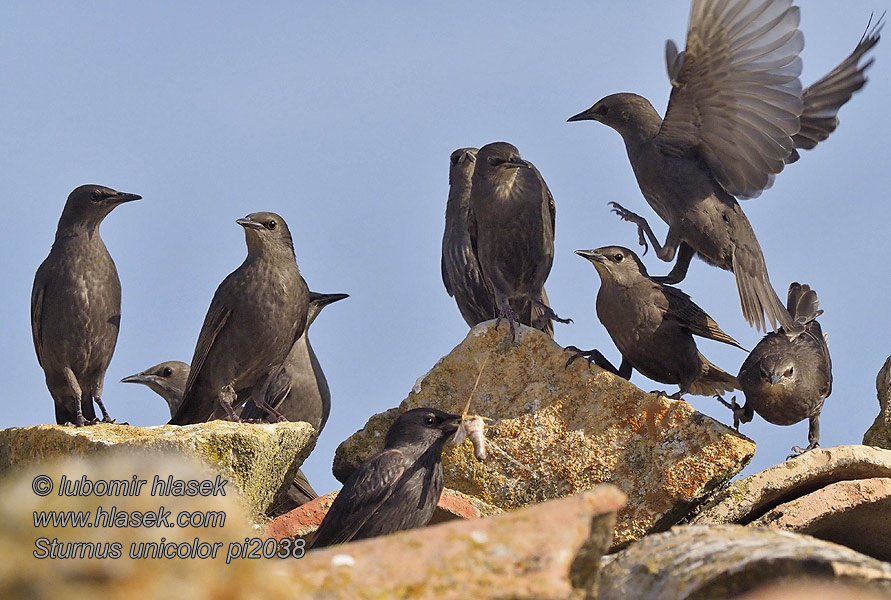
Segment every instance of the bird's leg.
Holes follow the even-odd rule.
[[[233,407],[233,401],[237,401],[237,396],[233,386],[229,383],[220,390],[219,401],[221,405],[226,412],[229,419],[236,422],[241,422],[240,418],[236,413]]]
[[[593,363],[605,370],[609,371],[615,375],[619,375],[619,371],[599,350],[595,349],[585,351],[573,346],[567,346],[564,350],[573,353],[564,365],[566,369],[577,359],[583,357],[587,360],[589,366]]]
[[[658,258],[666,262],[673,260],[680,239],[669,230],[665,244],[660,244],[648,223],[646,219],[626,209],[615,202],[610,202],[612,209],[618,216],[624,220],[635,224],[638,228],[639,242],[644,248],[644,256],[648,249],[646,240],[649,239]]]
[[[496,320],[496,329],[497,329],[503,317],[508,320],[512,339],[515,343],[516,339],[516,325],[518,324],[519,320],[515,312],[511,306],[507,298],[502,298],[497,302],[498,306],[498,316]]]
[[[747,423],[753,420],[754,411],[748,408],[748,404],[742,408],[736,401],[736,396],[732,397],[730,402],[725,401],[721,395],[715,395],[714,397],[725,406],[732,411],[734,419],[734,427],[738,432],[740,423]]]
[[[670,285],[677,284],[685,279],[688,269],[692,259],[695,254],[695,250],[685,242],[680,242],[678,246],[678,257],[673,268],[666,276],[652,277],[651,279],[658,283]]]
[[[86,425],[86,421],[83,415],[82,406],[82,390],[73,372],[69,367],[64,367],[63,374],[73,396],[75,400],[76,417],[74,426],[79,427]]]
[[[275,418],[277,422],[287,421],[287,418],[265,401],[265,399],[259,397],[259,394],[253,398],[255,403],[259,408],[263,410],[270,416]]]
[[[788,455],[787,460],[819,447],[819,415],[810,417],[809,422],[809,430],[808,435],[809,445],[803,449],[797,446],[795,446],[791,449],[794,454]]]
[[[545,323],[548,320],[553,320],[564,324],[573,323],[572,319],[564,319],[557,316],[553,309],[539,299],[532,299],[532,303],[542,309],[542,315],[537,318],[535,322],[537,324]]]
[[[116,421],[110,417],[101,399],[102,391],[102,383],[100,380],[94,387],[92,394],[92,399],[99,407],[103,418],[101,422],[108,423],[115,423]]]

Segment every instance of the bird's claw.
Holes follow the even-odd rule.
[[[820,445],[816,442],[815,442],[805,447],[807,448],[802,448],[798,446],[792,446],[791,450],[793,454],[787,456],[786,460],[790,460],[818,447]]]
[[[648,251],[649,247],[645,236],[643,224],[645,220],[637,214],[630,211],[615,202],[610,202],[612,212],[618,215],[623,220],[634,224],[638,227],[639,243],[644,249],[641,256],[645,256]]]
[[[564,368],[568,368],[577,358],[584,358],[588,362],[589,368],[594,362],[594,358],[598,352],[596,349],[584,351],[574,346],[568,346],[563,350],[573,353],[565,364]]]
[[[741,422],[747,422],[751,419],[748,420],[744,418],[744,408],[739,405],[736,400],[736,395],[732,396],[731,401],[727,402],[721,395],[717,394],[713,397],[716,399],[732,411],[734,419],[733,427],[739,433],[739,427]]]

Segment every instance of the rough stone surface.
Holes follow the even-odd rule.
[[[224,421],[213,422],[184,426],[133,427],[128,425],[102,424],[79,428],[68,426],[48,425],[0,430],[0,476],[35,462],[46,462],[65,457],[87,457],[102,453],[134,455],[162,452],[180,453],[199,459],[212,466],[242,491],[249,511],[258,519],[282,499],[302,462],[314,447],[317,434],[309,423],[247,424]]]
[[[754,591],[735,598],[734,600],[888,600],[888,595],[875,593],[861,586],[857,586],[829,583],[788,583],[784,584],[771,584],[760,588]]]
[[[530,598],[538,599],[580,597],[596,586],[601,556],[609,545],[616,511],[624,502],[624,495],[613,486],[605,485],[574,496],[483,519],[453,521],[425,528],[313,551],[296,564],[289,565],[293,597],[357,598],[435,598],[439,599]],[[560,524],[543,532],[542,523]]]
[[[486,362],[468,412],[496,419],[486,428],[490,457],[485,463],[475,459],[469,442],[444,453],[445,485],[507,510],[569,494],[611,481],[630,497],[627,507],[619,513],[615,544],[623,545],[653,531],[665,530],[744,467],[754,454],[754,442],[695,410],[687,403],[644,392],[626,381],[580,359],[565,367],[570,354],[538,330],[520,327],[517,344],[511,344],[508,328],[488,321],[472,329],[465,340],[418,382],[401,406],[371,418],[365,428],[339,446],[333,472],[342,482],[359,464],[381,448],[386,430],[399,413],[421,405],[462,413],[482,367]]]
[[[339,492],[335,491],[311,501],[284,514],[271,521],[266,528],[266,536],[277,539],[294,538],[306,538],[316,530]],[[501,509],[484,503],[477,499],[447,488],[443,491],[430,525],[457,519],[475,519],[502,513]]]
[[[860,480],[837,482],[773,508],[750,524],[798,532],[840,544],[881,560],[891,561],[891,478],[873,478]]]
[[[856,552],[846,547],[791,532],[731,525],[678,526],[668,532],[652,535],[632,545],[617,555],[602,569],[598,600],[725,600],[755,589],[769,582],[803,580],[807,582],[818,580],[865,587],[884,594],[891,593],[891,565]]]
[[[891,477],[891,451],[867,446],[852,445],[817,449],[806,452],[795,458],[735,482],[718,492],[689,522],[696,524],[730,523],[747,524],[760,518],[773,508],[836,482]]]
[[[879,402],[880,410],[874,422],[864,435],[863,442],[866,445],[876,446],[887,449],[891,449],[891,356],[885,362],[878,374],[876,380],[877,397]]]

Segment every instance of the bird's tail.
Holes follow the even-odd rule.
[[[789,313],[780,300],[770,282],[766,265],[753,233],[752,242],[734,250],[732,264],[744,317],[748,323],[760,331],[766,331],[765,314],[773,330],[777,330],[777,323],[787,330],[794,328],[794,323]]]
[[[819,301],[816,292],[811,289],[809,285],[792,282],[789,287],[787,301],[787,309],[795,324],[799,326],[803,326],[811,322],[821,315],[823,312],[819,307]]]
[[[709,396],[720,395],[740,388],[737,378],[727,373],[707,360],[700,352],[699,357],[703,365],[703,371],[701,375],[694,383],[690,385],[688,392],[695,395]]]

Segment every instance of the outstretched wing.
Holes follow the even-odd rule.
[[[667,111],[657,139],[664,152],[676,156],[696,152],[705,160],[719,183],[733,196],[755,197],[771,183],[772,176],[782,171],[793,148],[792,136],[799,131],[799,119],[802,109],[799,53],[803,47],[803,36],[798,29],[799,11],[789,0],[730,0],[726,2],[693,0],[686,49],[680,54],[671,44],[665,50],[673,87]]]
[[[312,548],[317,548],[350,541],[391,495],[397,483],[402,476],[408,463],[402,452],[396,449],[389,449],[379,453],[361,465],[347,481],[331,506],[319,528],[312,544]]]

